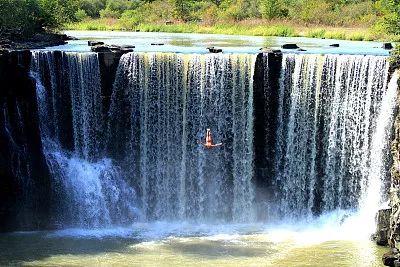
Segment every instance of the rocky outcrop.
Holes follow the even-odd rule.
[[[376,220],[377,222],[377,228],[375,236],[375,240],[378,245],[385,246],[388,244],[388,238],[390,223],[390,219],[391,209],[382,209],[378,211],[378,212]]]
[[[385,253],[382,257],[382,261],[385,266],[389,266],[394,267],[400,266],[398,260],[400,255],[398,250],[394,248],[392,248],[389,252]]]
[[[38,49],[66,44],[68,40],[71,40],[72,38],[64,34],[41,32],[43,33],[37,33],[31,36],[26,37],[19,33],[11,31],[5,32],[0,32],[0,49],[14,50],[31,49]]]
[[[99,45],[95,45],[91,46],[91,51],[94,52],[116,53],[121,55],[128,52],[133,52],[133,48],[134,50],[135,46],[119,46],[113,45],[97,44]]]
[[[400,101],[400,93],[398,93],[397,105],[397,109],[395,115],[393,138],[391,150],[392,157],[391,180],[389,192],[389,196],[390,214],[388,222],[389,223],[388,236],[387,244],[391,247],[391,251],[383,256],[383,261],[386,266],[395,266],[394,259],[392,262],[392,258],[395,258],[397,261],[400,260],[399,247],[400,249],[400,115],[399,111]],[[400,66],[400,60],[398,55],[392,55],[391,62],[391,73]],[[379,226],[379,219],[378,221],[378,228]],[[388,257],[390,253],[391,257]]]
[[[260,53],[257,57],[255,65],[254,78],[254,128],[254,153],[255,175],[255,181],[257,185],[256,198],[260,200],[271,201],[274,197],[274,186],[273,182],[274,170],[276,134],[277,124],[276,115],[278,111],[279,103],[279,83],[282,60],[282,53],[278,50],[265,50],[265,53]]]
[[[394,139],[392,143],[392,150],[393,164],[391,170],[391,175],[392,179],[389,193],[391,210],[389,235],[388,244],[392,247],[400,248],[400,115],[397,111],[397,114],[394,125]],[[398,99],[399,105],[400,103],[400,99]]]

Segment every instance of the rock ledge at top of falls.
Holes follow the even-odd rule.
[[[36,49],[40,49],[48,47],[61,45],[66,44],[68,40],[72,40],[75,39],[65,34],[51,33],[41,32],[43,33],[37,33],[31,36],[27,37],[20,33],[15,31],[0,31],[0,50],[17,50]]]
[[[94,52],[98,52],[103,53],[101,52],[112,53],[117,53],[121,54],[131,52],[135,51],[133,50],[136,47],[134,46],[126,46],[108,45],[104,44],[100,42],[100,43],[91,46],[91,51]]]

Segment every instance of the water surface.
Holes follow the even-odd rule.
[[[298,53],[337,54],[354,54],[387,55],[390,53],[386,50],[382,49],[382,43],[378,42],[352,41],[342,40],[322,39],[299,37],[265,37],[215,34],[173,33],[131,32],[107,31],[67,31],[64,33],[79,39],[71,41],[66,45],[53,47],[48,49],[71,51],[89,51],[90,49],[87,45],[87,40],[95,40],[102,41],[107,44],[122,45],[136,45],[135,51],[142,52],[167,52],[190,53],[207,53],[207,47],[213,46],[223,48],[224,52],[235,53],[258,53],[262,47],[266,47],[278,49],[285,43],[297,43],[301,48],[307,50]],[[339,44],[338,48],[329,46],[332,44]],[[297,50],[283,50],[288,52],[292,52]],[[151,45],[152,43],[162,44],[164,45]]]
[[[364,239],[354,239],[330,240],[330,234],[319,230],[313,231],[299,231],[283,228],[275,229],[259,225],[190,225],[183,223],[175,224],[158,222],[151,224],[136,224],[129,228],[118,228],[98,230],[89,230],[75,229],[47,232],[31,232],[6,234],[0,235],[0,265],[5,266],[12,265],[37,266],[231,266],[382,266],[380,258],[386,248],[378,247],[372,242]]]

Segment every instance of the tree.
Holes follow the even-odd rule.
[[[380,0],[375,3],[375,7],[380,14],[381,12],[381,18],[378,22],[377,28],[378,27],[382,28],[385,32],[392,34],[400,34],[400,0]]]
[[[261,11],[262,17],[267,19],[271,19],[288,16],[288,10],[285,6],[282,0],[261,0]]]
[[[174,0],[174,9],[175,17],[178,19],[180,19],[186,22],[191,20],[191,12],[195,1],[193,0]]]

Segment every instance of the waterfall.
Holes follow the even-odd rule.
[[[372,190],[378,191],[387,174],[383,163],[389,152],[388,146],[390,141],[389,134],[392,121],[395,95],[393,86],[387,89],[388,65],[386,57],[364,56],[316,55],[283,55],[280,88],[280,100],[281,106],[278,113],[278,136],[276,162],[277,177],[275,183],[279,186],[280,214],[289,217],[307,216],[337,209],[353,209],[359,207],[359,201]],[[374,199],[378,203],[381,199]]]
[[[193,220],[199,221],[210,220],[249,222],[254,219],[252,174],[253,170],[252,115],[253,110],[252,87],[252,79],[255,57],[250,55],[188,55],[161,53],[129,53],[121,58],[112,95],[109,116],[109,145],[116,155],[122,158],[125,166],[130,166],[130,175],[135,181],[141,194],[141,206],[148,220],[170,219]],[[206,128],[211,129],[215,141],[224,143],[222,147],[207,151],[197,142],[204,139]]]
[[[263,78],[254,75],[256,56],[244,54],[218,54],[128,53],[121,57],[112,89],[106,93],[103,87],[98,54],[93,53],[32,52],[32,74],[36,80],[42,142],[52,178],[52,193],[54,220],[62,226],[97,227],[131,223],[136,220],[151,221],[235,222],[248,224],[262,217],[255,215],[262,212],[281,218],[306,218],[336,210],[357,210],[370,219],[382,200],[383,182],[388,179],[389,147],[396,98],[398,74],[394,73],[389,85],[387,57],[367,56],[284,54],[270,60],[260,57],[265,69],[259,73]],[[262,98],[273,103],[267,110],[270,128],[262,151],[263,155],[254,150],[253,136],[255,131],[254,112],[260,103],[253,95],[253,76],[257,78],[256,92],[260,95],[267,90],[277,90]],[[204,140],[206,129],[211,129],[214,141],[224,143],[221,147],[206,150],[199,142]],[[254,178],[269,185],[259,191]],[[266,80],[273,70],[278,72],[274,77],[279,83]],[[255,173],[255,158],[264,164]],[[260,174],[269,178],[267,182],[255,176]],[[270,64],[281,64],[277,71]],[[270,186],[274,188],[272,193],[268,191]]]
[[[101,104],[101,95],[99,65],[96,53],[75,53],[32,52],[31,75],[36,79],[37,99],[39,108],[40,126],[44,151],[53,181],[51,194],[54,213],[54,223],[62,227],[102,227],[117,224],[131,223],[140,214],[135,206],[136,200],[135,192],[129,185],[120,169],[108,158],[101,157],[101,144],[105,141],[102,137],[103,123]]]

